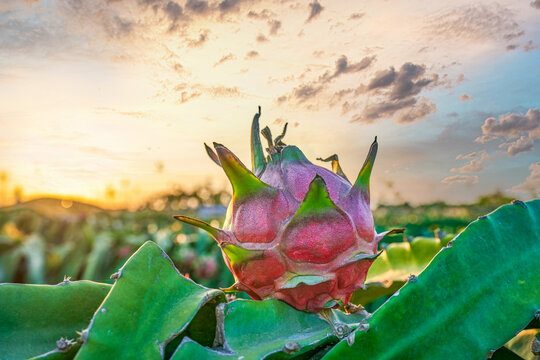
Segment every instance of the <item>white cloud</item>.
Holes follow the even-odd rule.
[[[452,175],[454,176],[449,176],[440,181],[443,183],[450,184],[455,183],[474,184],[478,183],[478,176],[474,175]]]
[[[527,177],[524,182],[515,186],[510,189],[510,191],[518,193],[525,193],[532,194],[536,197],[540,195],[540,162],[536,162],[529,166],[530,173]]]

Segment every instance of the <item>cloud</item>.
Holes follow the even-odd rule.
[[[425,65],[419,65],[408,62],[402,65],[399,71],[396,71],[393,66],[387,70],[379,71],[375,74],[374,78],[369,82],[366,89],[370,91],[381,89],[389,89],[388,95],[391,100],[397,100],[413,96],[419,94],[423,89],[437,84],[438,75],[434,74],[424,77],[426,69]]]
[[[134,25],[131,21],[123,19],[118,16],[115,16],[110,19],[104,19],[103,24],[104,29],[109,38],[120,38],[128,35],[132,32]]]
[[[538,50],[540,49],[540,45],[536,44],[534,44],[532,40],[528,40],[523,46],[523,50],[526,52],[534,50]]]
[[[288,100],[298,103],[303,103],[314,98],[328,88],[331,82],[335,79],[345,74],[351,74],[359,72],[366,69],[375,61],[376,57],[374,56],[367,56],[363,58],[358,62],[350,62],[344,54],[335,61],[335,67],[333,71],[327,71],[320,75],[314,80],[301,84],[293,89],[289,95],[280,96],[277,100],[278,103],[282,103]],[[345,94],[344,91],[348,94],[354,90],[351,89],[337,91],[332,97],[331,106],[335,105]],[[298,79],[304,78],[306,74],[312,70],[308,69],[305,73],[299,76]]]
[[[410,98],[393,101],[382,102],[371,104],[366,106],[362,112],[353,116],[350,122],[373,123],[384,117],[391,117],[399,110],[405,108],[414,106],[418,101],[412,97]]]
[[[188,102],[201,96],[202,96],[202,93],[197,91],[190,92],[188,91],[180,91],[180,98],[178,99],[178,103],[181,104],[187,103]]]
[[[241,2],[241,0],[222,0],[218,5],[219,10],[223,13],[234,11],[238,11],[239,5]]]
[[[502,41],[507,41],[523,35],[521,28],[515,18],[513,11],[497,3],[489,4],[474,4],[466,5],[454,8],[429,18],[426,28],[427,33],[435,37],[456,41],[467,40],[478,42],[489,40]]]
[[[245,56],[245,59],[251,59],[255,58],[259,56],[259,53],[256,51],[252,50],[248,52],[247,52]]]
[[[373,123],[385,118],[391,118],[400,110],[394,121],[399,124],[405,124],[424,119],[428,115],[436,112],[437,108],[435,104],[425,97],[417,98],[416,96],[422,91],[439,85],[437,74],[430,74],[426,75],[426,69],[425,65],[420,65],[407,62],[396,71],[394,67],[385,70],[377,71],[373,77],[366,86],[360,86],[356,89],[355,94],[366,92],[376,96],[376,102],[366,105],[362,112],[355,114],[351,120],[353,122]]]
[[[238,87],[229,87],[221,85],[217,85],[219,86],[212,86],[207,88],[207,90],[212,96],[213,97],[239,97],[242,95]]]
[[[456,158],[457,160],[464,159],[477,159],[477,158],[482,160],[491,159],[492,157],[486,152],[482,150],[483,151],[474,152],[463,155],[464,154],[459,154]]]
[[[257,38],[256,36],[256,41],[260,43],[264,42],[268,42],[269,41],[267,37],[262,34],[258,34]]]
[[[482,160],[477,159],[473,159],[463,166],[459,168],[453,168],[450,170],[451,172],[468,173],[480,172],[484,170],[484,165],[482,161]]]
[[[300,86],[294,89],[292,93],[292,97],[299,103],[302,103],[314,97],[318,94],[323,90],[323,86],[319,85],[300,85]]]
[[[275,20],[269,20],[268,22],[269,28],[270,26],[269,33],[271,35],[276,35],[278,31],[281,27],[282,26],[282,22],[274,19]]]
[[[532,151],[534,147],[535,140],[540,138],[540,110],[536,108],[531,108],[525,114],[511,113],[500,115],[498,120],[494,117],[486,118],[482,127],[482,135],[475,139],[476,142],[483,143],[503,138],[508,140],[498,146],[501,148],[506,148],[508,156],[515,156],[520,153]]]
[[[509,51],[515,50],[519,48],[519,45],[517,44],[510,44],[506,46],[506,50]]]
[[[525,34],[525,31],[523,30],[512,33],[508,33],[504,35],[503,36],[504,39],[509,41],[521,37]]]
[[[537,163],[532,163],[529,167],[530,173],[527,177],[524,182],[515,186],[510,189],[510,191],[518,193],[526,193],[531,194],[535,197],[538,197],[540,194],[540,162],[535,162]]]
[[[174,1],[170,1],[163,7],[163,11],[169,19],[171,23],[169,27],[169,32],[171,32],[177,29],[179,20],[183,19],[183,10],[181,6],[177,3]]]
[[[463,102],[471,101],[474,98],[471,96],[466,94],[462,94],[461,96],[460,94],[459,100]]]
[[[454,176],[449,176],[441,180],[442,183],[449,184],[456,183],[473,184],[477,184],[478,182],[478,176],[474,175],[452,175]]]
[[[403,110],[404,111],[399,112],[395,120],[396,123],[401,124],[405,124],[424,119],[427,116],[433,113],[437,113],[437,107],[433,102],[423,96],[417,103],[410,107]]]
[[[374,56],[367,56],[362,59],[356,63],[350,63],[345,55],[343,55],[335,62],[335,69],[332,74],[326,73],[322,76],[320,80],[325,81],[330,81],[338,77],[343,74],[351,73],[355,73],[363,70],[367,68],[375,61],[376,57]]]
[[[212,66],[215,67],[216,67],[228,61],[230,61],[236,59],[236,57],[233,53],[229,53],[229,54],[223,56]]]
[[[192,0],[188,0],[185,4],[185,9],[191,12],[199,14],[204,14],[209,12],[210,8],[207,1]]]
[[[532,1],[530,4],[530,6],[536,9],[540,9],[540,0],[534,0],[536,1]]]
[[[510,139],[519,137],[523,134],[527,134],[532,138],[536,139],[540,138],[540,110],[536,108],[530,108],[526,114],[510,113],[500,115],[498,120],[494,117],[487,118],[481,128],[483,136],[476,138],[476,142],[483,142],[492,140],[500,136],[505,137]]]
[[[351,20],[358,20],[364,17],[365,15],[365,13],[354,13],[350,15],[348,19]]]
[[[200,47],[204,45],[208,40],[208,36],[210,31],[207,29],[203,29],[200,33],[198,38],[194,39],[189,39],[187,43],[188,46],[192,48]]]
[[[249,11],[247,15],[249,18],[265,20],[270,19],[270,18],[275,16],[275,13],[268,9],[263,9],[262,11],[258,12],[251,10]]]
[[[313,1],[313,2],[309,4],[310,12],[308,19],[307,18],[306,22],[310,22],[311,21],[320,15],[320,14],[324,9],[324,7],[316,0]]]
[[[425,70],[425,66],[411,63],[405,63],[397,74],[390,93],[390,97],[395,100],[404,98],[416,95],[431,84],[437,81],[438,77],[436,74],[432,74],[429,78],[423,77]]]
[[[513,157],[520,153],[534,151],[534,140],[526,136],[521,136],[520,138],[512,142],[508,142],[500,144],[498,148],[506,148],[509,156]]]
[[[373,78],[367,85],[367,90],[371,90],[375,89],[382,88],[389,86],[393,83],[397,75],[394,67],[389,68],[391,69],[386,70],[378,71]]]
[[[177,85],[172,89],[180,94],[180,98],[177,99],[178,103],[183,104],[187,102],[205,95],[212,98],[220,98],[241,97],[245,96],[242,94],[237,86],[231,87],[226,86],[222,85],[212,85],[194,84],[190,84],[185,82]]]
[[[455,81],[456,84],[459,84],[467,80],[468,79],[466,79],[464,74],[459,74],[456,80]]]

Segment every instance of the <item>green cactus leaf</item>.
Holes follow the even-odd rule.
[[[63,337],[71,339],[78,337],[76,332],[82,330],[87,327],[94,313],[111,288],[111,285],[85,281],[65,282],[55,285],[0,284],[0,359],[12,359],[27,358],[48,352],[56,348],[56,341]]]
[[[376,136],[374,141],[370,147],[368,154],[363,165],[355,182],[354,186],[361,189],[369,189],[369,182],[371,174],[377,153],[378,147],[377,138]]]
[[[373,314],[369,322],[369,332],[355,332],[355,343],[351,346],[342,341],[326,355],[324,359],[340,359],[353,357],[358,359],[447,359],[459,357],[465,359],[484,359],[487,353],[502,346],[520,330],[526,326],[540,307],[540,278],[538,274],[538,260],[540,256],[540,199],[525,204],[517,201],[510,205],[506,205],[472,223],[432,260],[430,264],[414,281],[410,281]],[[438,347],[432,344],[445,344]]]
[[[197,359],[213,360],[218,359],[237,359],[240,357],[238,355],[234,355],[222,349],[213,349],[202,345],[194,341],[188,337],[185,337],[182,341],[170,360]]]
[[[176,338],[166,345],[165,350],[165,359],[169,359],[182,341],[186,338],[188,338],[195,341],[203,346],[213,346],[215,339],[217,322],[216,313],[216,308],[222,301],[222,297],[217,297],[204,304],[185,330],[180,333]]]
[[[302,284],[309,285],[314,285],[326,282],[334,279],[333,277],[327,276],[305,275],[301,275],[295,276],[281,286],[281,288],[285,289],[290,288],[294,288]]]
[[[200,220],[184,216],[183,216],[177,215],[179,216],[174,216],[174,218],[180,221],[185,223],[199,228],[207,232],[217,241],[222,241],[223,235],[220,235],[224,232],[220,229],[216,228],[205,222]]]
[[[261,114],[261,109],[259,105],[258,111],[255,115],[253,119],[251,130],[251,155],[252,167],[253,173],[259,175],[265,169],[266,162],[260,138],[259,121]]]
[[[221,247],[224,252],[227,256],[231,264],[237,264],[242,263],[254,258],[261,258],[263,254],[264,250],[252,250],[246,249],[236,245],[229,243],[223,243]]]
[[[365,284],[365,288],[357,290],[352,296],[351,301],[355,304],[360,304],[365,305],[382,296],[391,295],[403,285],[411,275],[419,275],[423,270],[446,243],[436,238],[417,237],[411,242],[392,243],[387,246],[373,263],[368,272]]]
[[[249,170],[245,166],[229,149],[222,145],[214,142],[214,145],[222,167],[231,183],[233,188],[233,197],[241,197],[256,194],[265,191],[273,191],[271,187],[260,180]]]
[[[323,214],[328,212],[328,210],[341,211],[334,203],[330,197],[325,181],[320,175],[316,175],[310,184],[307,192],[294,217],[296,221],[301,221],[302,217],[311,216],[314,214]]]
[[[198,311],[208,301],[224,295],[220,291],[207,289],[180,275],[166,254],[154,242],[146,242],[126,263],[119,272],[119,276],[107,297],[96,312],[88,329],[88,335],[76,358],[81,359],[100,359],[104,358],[117,359],[161,359],[167,344],[187,327]]]
[[[223,345],[212,348],[203,346],[185,338],[170,360],[187,359],[215,359],[240,358],[249,359],[288,358],[301,355],[333,343],[337,342],[337,337],[333,333],[331,326],[316,314],[301,312],[278,300],[270,299],[262,301],[237,300],[218,306],[218,314],[222,313],[223,319],[219,328],[224,337]],[[346,315],[336,310],[331,310],[335,321],[346,323],[353,329],[363,319],[363,315],[357,314]],[[283,350],[288,343],[291,349],[287,355]]]

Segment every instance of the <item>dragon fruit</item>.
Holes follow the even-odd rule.
[[[323,309],[347,305],[353,292],[362,286],[369,268],[377,255],[377,244],[387,233],[376,234],[370,209],[369,180],[378,147],[376,137],[356,180],[352,185],[341,169],[336,154],[322,161],[332,161],[332,171],[311,163],[298,147],[284,144],[283,140],[286,130],[286,124],[282,134],[273,140],[268,126],[261,132],[268,142],[268,157],[264,157],[259,131],[260,108],[253,120],[251,136],[252,172],[225,146],[214,143],[215,152],[205,144],[207,152],[214,162],[223,168],[233,187],[233,197],[229,205],[223,229],[216,228],[202,221],[182,216],[174,216],[179,220],[205,230],[216,240],[222,251],[223,257],[236,282],[226,290],[247,292],[255,301],[275,296],[302,311],[317,312]]]

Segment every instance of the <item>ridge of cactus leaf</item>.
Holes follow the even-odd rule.
[[[214,144],[220,163],[231,183],[233,188],[233,197],[240,197],[257,193],[265,190],[266,189],[272,189],[271,187],[260,180],[249,170],[245,166],[229,149],[222,145],[215,142]]]
[[[370,147],[369,151],[364,163],[354,184],[354,187],[356,187],[369,190],[369,183],[370,177],[374,163],[377,153],[378,147],[377,138],[376,136],[374,141]]]
[[[219,166],[221,167],[221,164],[217,155],[212,148],[211,148],[205,143],[204,142],[205,149],[208,155],[211,159],[214,162]]]
[[[331,162],[332,170],[332,171],[340,176],[346,180],[349,181],[347,177],[343,171],[339,163],[339,158],[337,154],[334,154],[324,159],[320,157],[316,159],[323,162]]]
[[[261,114],[261,108],[259,105],[258,109],[258,113],[255,114],[252,122],[251,133],[251,153],[252,169],[255,174],[259,175],[264,170],[266,163],[262,145],[259,132],[259,121]]]
[[[289,289],[297,287],[301,285],[315,285],[326,282],[334,280],[334,276],[329,276],[307,275],[298,275],[293,277],[280,286],[281,289]]]
[[[207,223],[203,221],[196,219],[180,215],[177,215],[173,217],[180,221],[199,228],[207,232],[219,243],[223,242],[228,236],[225,231],[214,227]]]
[[[328,191],[328,189],[324,180],[320,175],[316,175],[310,184],[307,192],[294,217],[310,214],[319,213],[323,213],[330,209],[339,209],[337,205],[332,200]]]

